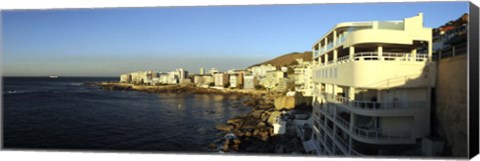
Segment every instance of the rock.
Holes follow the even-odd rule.
[[[254,110],[248,115],[255,118],[261,118],[262,113],[266,110]]]
[[[216,149],[217,147],[217,145],[213,143],[210,143],[208,146],[209,149]]]
[[[261,140],[264,141],[268,141],[269,137],[269,133],[265,131],[261,132],[259,134]]]
[[[253,133],[254,136],[258,136],[259,132],[260,134],[260,128],[259,130],[258,128],[254,130]]]
[[[234,139],[233,141],[235,145],[239,145],[241,142],[241,140],[239,139]]]
[[[296,104],[294,96],[281,96],[283,97],[276,98],[274,102],[275,108],[275,109],[279,111],[282,110],[289,110],[294,109]]]
[[[258,123],[256,127],[257,128],[262,128],[266,127],[266,123],[262,121]]]
[[[268,124],[273,125],[275,122],[278,116],[280,116],[282,113],[279,111],[275,111],[271,113],[267,121]]]
[[[255,99],[247,99],[249,100],[245,100],[243,103],[244,106],[251,106],[252,107],[257,105],[258,101]]]
[[[234,151],[239,151],[239,145],[236,144],[232,146],[231,149]]]
[[[216,124],[216,129],[222,131],[227,131],[227,132],[232,130],[234,128],[230,125],[222,124],[218,124],[217,126]]]
[[[240,129],[243,125],[245,121],[245,119],[243,118],[239,118],[239,117],[237,118],[229,119],[227,122],[227,124],[234,125],[235,130],[236,130]]]

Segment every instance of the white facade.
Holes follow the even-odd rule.
[[[239,77],[238,79],[239,75],[237,74],[230,74],[229,76],[229,80],[230,88],[238,88],[238,83],[239,79],[238,81]]]
[[[242,88],[247,89],[255,89],[255,77],[252,75],[245,75],[244,78],[244,87]]]
[[[314,152],[320,155],[403,155],[418,148],[417,140],[430,135],[430,112],[431,88],[435,86],[435,65],[432,61],[432,29],[423,27],[423,14],[400,21],[372,22],[350,22],[338,24],[318,41],[313,46],[313,59],[315,63],[313,67],[313,106],[312,125],[313,137],[304,143],[314,143]]]
[[[285,73],[281,71],[268,71],[265,77],[260,80],[260,84],[266,88],[268,89],[272,89],[281,83],[281,82],[285,77]]]
[[[227,85],[228,81],[229,83],[228,74],[224,73],[215,73],[214,75],[213,73],[215,86],[220,87],[224,87],[226,83]]]
[[[212,75],[195,75],[194,78],[194,84],[198,86],[211,85],[209,84],[214,83],[214,79]]]
[[[312,74],[312,66],[311,62],[306,62],[302,60],[304,59],[297,59],[298,65],[295,66],[294,70],[294,74],[295,90],[299,92],[302,92],[303,96],[312,96],[313,85]]]
[[[262,78],[263,77],[265,77],[268,71],[273,71],[277,70],[276,67],[272,66],[271,64],[269,64],[265,65],[255,66],[248,69],[254,76]]]
[[[132,80],[131,74],[122,74],[120,77],[120,82],[123,83],[130,83]]]
[[[215,68],[211,68],[208,72],[208,74],[212,74],[220,72]]]

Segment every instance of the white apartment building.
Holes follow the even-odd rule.
[[[271,65],[272,64],[269,64],[265,65],[255,66],[248,69],[255,77],[257,77],[261,78],[266,76],[268,71],[273,71],[277,70],[276,67]]]
[[[256,81],[255,77],[252,75],[244,75],[244,82],[243,89],[255,89],[255,85],[256,85],[255,81]]]
[[[132,80],[132,75],[129,73],[125,74],[122,74],[120,77],[120,82],[123,83],[130,83]]]
[[[282,71],[277,71],[273,70],[275,71],[269,71],[267,72],[265,77],[260,80],[260,84],[266,88],[268,89],[272,89],[274,88],[281,83],[286,76],[286,73]]]
[[[421,13],[416,16],[397,21],[347,22],[338,24],[313,45],[313,81],[314,85],[313,94],[313,113],[309,124],[312,130],[312,138],[303,141],[307,151],[321,155],[395,155],[418,154],[424,138],[430,135],[431,90],[435,85],[435,65],[432,61],[432,29],[423,27],[423,14]]]
[[[312,70],[311,68],[312,66],[311,62],[306,62],[302,60],[304,59],[298,59],[296,60],[298,64],[294,68],[294,74],[295,90],[302,93],[303,96],[312,96],[313,85],[312,76]]]
[[[214,75],[213,73],[215,86],[220,87],[224,87],[228,82],[229,84],[229,78],[228,74],[224,73],[215,73]]]

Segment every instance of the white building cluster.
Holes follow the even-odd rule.
[[[120,82],[122,83],[143,84],[151,85],[172,84],[178,84],[182,82],[185,82],[188,77],[188,71],[187,71],[182,68],[180,68],[173,71],[166,73],[157,72],[153,71],[141,71],[124,74],[123,73],[120,77]]]
[[[282,91],[287,90],[287,84],[292,82],[294,80],[287,77],[287,67],[283,67],[278,69],[274,66],[269,64],[265,65],[254,66],[245,70],[238,70],[232,69],[225,72],[221,72],[213,67],[207,72],[205,72],[204,68],[200,68],[200,74],[190,74],[182,68],[179,68],[173,71],[168,72],[142,71],[123,74],[120,77],[120,82],[125,83],[152,85],[183,84],[192,84],[199,87],[207,88],[211,87],[220,88],[250,89],[250,90],[262,88],[273,90],[278,90]],[[300,59],[298,64],[295,68],[303,69],[298,73],[296,73],[295,77],[300,77],[295,79],[301,80],[301,83],[307,82],[311,82],[311,75],[309,72],[311,62],[304,62]],[[306,96],[310,96],[310,85],[308,83],[307,86],[300,86],[297,90],[305,93]]]

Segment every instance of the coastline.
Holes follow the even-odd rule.
[[[205,88],[197,87],[190,85],[137,85],[129,83],[111,82],[96,82],[90,84],[92,85],[99,86],[103,89],[114,90],[132,90],[148,92],[153,93],[179,93],[202,94],[220,94],[229,95],[233,94],[242,95],[259,96],[263,94],[267,94],[269,92],[265,90],[255,90],[233,89],[225,89]]]
[[[223,124],[219,124],[214,127],[219,133],[225,135],[206,146],[213,152],[218,152],[222,153],[227,152],[252,153],[281,153],[298,154],[303,153],[303,147],[299,138],[297,138],[294,130],[289,130],[285,135],[275,135],[273,132],[273,120],[280,114],[279,110],[275,108],[274,99],[280,97],[285,94],[278,92],[271,92],[263,90],[224,89],[202,88],[189,85],[164,85],[160,86],[140,85],[136,85],[127,83],[111,82],[96,82],[88,84],[101,87],[100,88],[108,90],[132,90],[153,93],[167,93],[190,94],[211,94],[234,95],[246,96],[245,102],[242,102],[244,106],[252,107],[252,111],[247,114],[233,117]]]

